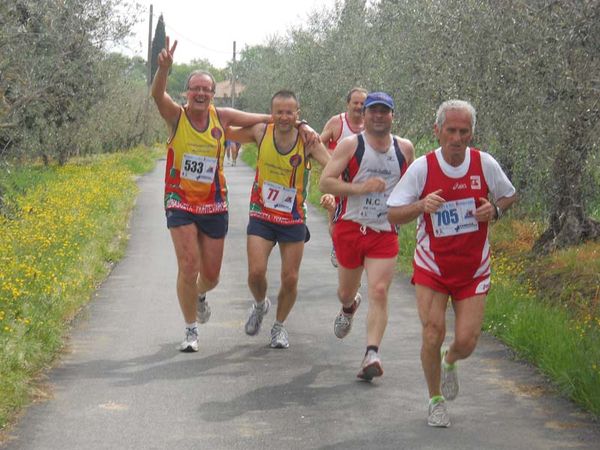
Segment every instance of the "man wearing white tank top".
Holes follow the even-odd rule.
[[[346,111],[335,115],[327,121],[320,136],[322,142],[327,148],[332,153],[342,139],[361,133],[364,128],[363,106],[368,93],[365,89],[358,87],[354,87],[348,93],[346,99]],[[321,198],[321,204],[328,212],[330,234],[331,235],[336,203],[335,198],[329,194],[324,194]],[[331,253],[331,262],[334,267],[338,267],[335,249],[333,246]]]
[[[338,259],[338,295],[342,307],[334,322],[334,333],[339,339],[343,338],[350,332],[354,315],[361,301],[359,290],[363,269],[367,275],[368,299],[369,306],[367,318],[367,348],[358,375],[361,379],[369,381],[383,374],[379,350],[387,323],[387,307],[388,291],[394,274],[398,247],[398,239],[396,227],[390,224],[387,218],[387,198],[394,187],[414,159],[414,147],[410,141],[390,134],[395,106],[392,98],[384,92],[372,92],[366,98],[363,110],[365,129],[362,133],[342,139],[333,153],[332,158],[323,171],[320,182],[320,191],[338,196],[332,236]]]

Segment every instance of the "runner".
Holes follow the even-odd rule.
[[[364,358],[357,376],[368,381],[383,374],[379,351],[387,323],[387,308],[388,292],[395,270],[396,259],[399,247],[396,228],[388,222],[386,200],[391,191],[414,159],[414,147],[410,141],[391,134],[391,130],[395,107],[393,99],[385,92],[373,92],[366,97],[363,110],[365,129],[360,135],[348,137],[338,144],[330,162],[323,171],[320,183],[321,191],[340,197],[333,228],[333,240],[339,262],[338,273],[339,280],[338,295],[342,307],[334,322],[334,334],[341,339],[348,335],[352,327],[353,317],[361,302],[361,296],[358,292],[363,271],[367,272],[368,297],[369,307],[367,319],[367,344]]]
[[[305,243],[310,237],[306,224],[306,191],[311,166],[309,159],[314,158],[325,167],[329,159],[329,154],[316,133],[307,141],[295,127],[301,127],[306,136],[311,135],[304,129],[313,130],[304,126],[305,122],[299,122],[299,103],[292,91],[282,90],[273,95],[271,102],[272,125],[257,124],[244,129],[228,130],[228,136],[241,143],[255,142],[258,146],[256,173],[250,201],[250,217],[247,230],[248,236],[247,244],[249,276],[248,282],[254,301],[250,315],[245,326],[245,332],[252,336],[258,334],[263,319],[270,307],[270,301],[267,297],[267,267],[270,254],[275,245],[279,244],[281,259],[281,284],[277,300],[276,320],[271,330],[271,348],[289,348],[289,336],[284,324],[296,301],[299,272]]]
[[[388,200],[390,222],[403,225],[417,218],[417,242],[413,262],[414,272],[412,280],[416,287],[417,304],[423,331],[422,338],[421,360],[429,392],[428,426],[447,427],[451,424],[445,400],[454,400],[458,393],[457,361],[468,357],[474,350],[479,337],[484,314],[485,299],[490,286],[490,250],[488,238],[488,223],[500,218],[516,199],[515,189],[498,164],[489,154],[469,147],[476,123],[476,112],[472,105],[464,101],[452,100],[443,103],[438,109],[434,129],[440,147],[415,161],[393,191]],[[449,347],[442,350],[446,327],[445,318],[449,298],[451,298],[455,316],[454,338]],[[494,202],[488,200],[490,193]]]
[[[337,114],[330,118],[323,129],[320,139],[332,153],[337,146],[338,142],[345,138],[362,132],[364,128],[363,106],[368,92],[364,88],[356,87],[350,90],[346,98],[346,112]],[[329,230],[331,235],[336,203],[336,198],[329,194],[324,194],[321,198],[321,206],[328,210]],[[331,262],[334,267],[338,267],[335,249],[332,245],[331,256]]]
[[[229,126],[249,126],[270,121],[269,115],[247,113],[230,108],[217,108],[212,104],[215,88],[215,80],[209,72],[195,71],[188,76],[186,84],[186,104],[182,106],[175,102],[166,91],[167,78],[172,64],[177,41],[171,47],[167,36],[165,48],[158,54],[158,68],[152,84],[152,94],[159,112],[169,127],[171,136],[167,143],[167,159],[165,181],[165,206],[167,222],[178,263],[177,295],[185,323],[185,338],[179,348],[185,352],[198,352],[198,323],[206,323],[212,315],[205,294],[218,284],[223,255],[224,239],[228,229],[228,214],[227,187],[223,169],[225,128]]]

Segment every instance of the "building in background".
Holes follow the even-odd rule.
[[[216,83],[215,93],[214,98],[214,102],[215,106],[222,107],[232,107],[232,91],[231,80],[224,80]],[[240,94],[244,91],[245,87],[239,81],[235,83],[234,104],[234,108],[242,109],[239,103],[239,98]]]

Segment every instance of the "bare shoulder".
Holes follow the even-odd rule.
[[[407,160],[409,164],[414,161],[415,157],[415,151],[413,143],[409,139],[403,138],[399,136],[394,136],[398,142],[401,150],[404,156]]]
[[[335,137],[336,133],[340,132],[342,123],[341,123],[339,114],[335,114],[337,115],[332,116],[326,123],[323,129],[322,135],[326,134],[327,133],[331,134],[331,138]]]
[[[353,135],[345,138],[340,141],[337,146],[333,154],[333,158],[337,155],[343,156],[348,158],[355,153],[356,149],[358,145],[358,135]]]

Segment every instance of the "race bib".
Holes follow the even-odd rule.
[[[217,159],[215,158],[189,154],[184,154],[183,157],[181,172],[180,177],[186,179],[208,184],[212,183],[217,169]]]
[[[275,183],[264,181],[262,188],[262,196],[264,205],[268,208],[284,212],[290,213],[292,210],[296,196],[296,188],[288,188]]]
[[[445,202],[435,213],[431,214],[431,218],[435,237],[444,237],[474,232],[479,229],[479,225],[473,214],[476,208],[474,198],[469,198],[453,201]]]
[[[387,197],[385,193],[370,193],[361,197],[360,212],[359,211],[360,218],[372,220],[380,220],[381,216],[386,216],[388,210],[386,202]]]

